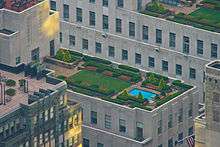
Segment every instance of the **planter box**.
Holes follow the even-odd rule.
[[[46,57],[45,60],[45,62],[59,66],[60,66],[71,69],[75,68],[76,66],[80,61],[78,60],[71,63],[69,63],[55,59],[56,58]]]

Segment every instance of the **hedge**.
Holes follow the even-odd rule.
[[[84,55],[83,59],[86,63],[87,62],[91,61],[100,63],[109,65],[113,63],[112,62],[107,60],[95,57],[88,56]]]
[[[118,68],[130,71],[135,73],[139,73],[140,72],[139,69],[135,68],[125,65],[119,65]]]
[[[156,105],[159,106],[167,102],[180,95],[181,93],[182,92],[177,92],[173,94],[162,99],[156,101]]]
[[[6,93],[6,95],[13,96],[16,94],[16,90],[11,88],[10,88],[5,91]]]
[[[193,86],[182,83],[180,80],[175,80],[171,83],[175,86],[177,86],[185,90],[187,90],[193,88]]]
[[[12,80],[13,79],[9,79],[7,80],[6,81],[6,86],[7,86],[11,87],[16,85],[16,81]]]

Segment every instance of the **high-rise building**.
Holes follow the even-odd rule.
[[[59,46],[58,38],[59,30],[59,13],[55,11],[50,10],[48,0],[31,0],[27,1],[25,0],[13,1],[5,1],[4,7],[0,11],[0,67],[9,68],[17,67],[18,68],[33,61],[42,61],[45,56],[53,56],[56,52],[56,51]]]
[[[154,9],[150,0],[77,0],[71,1],[51,0],[51,9],[60,11],[61,23],[60,37],[62,38],[61,47],[66,48],[102,58],[108,59],[116,62],[125,64],[146,70],[155,72],[180,79],[197,86],[200,91],[199,94],[201,104],[204,101],[203,96],[203,85],[205,65],[212,60],[219,59],[219,54],[220,39],[218,22],[219,18],[213,18],[206,15],[205,12],[209,11],[214,16],[219,12],[213,8],[206,8],[205,5],[197,3],[191,7],[187,6],[174,7],[164,6],[160,12]],[[143,55],[142,63],[138,65],[135,61],[135,53]],[[162,60],[168,61],[168,70],[162,70]],[[115,56],[111,56],[109,53],[109,46],[115,47]],[[102,47],[101,51],[96,51],[96,43],[100,43]],[[73,35],[76,43],[73,45],[68,42]],[[83,40],[88,40],[88,48],[83,47]],[[127,52],[127,59],[123,58],[122,56],[125,51]],[[154,66],[150,66],[152,61],[155,62]],[[196,4],[202,7],[195,7]]]
[[[196,143],[195,147],[218,147],[220,143],[219,137],[220,135],[220,94],[219,89],[220,91],[220,86],[219,81],[220,83],[220,61],[214,61],[206,65],[205,80],[205,114],[203,114],[197,118],[195,120],[195,135],[196,135],[195,139]]]

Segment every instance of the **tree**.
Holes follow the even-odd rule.
[[[141,92],[139,92],[138,97],[138,99],[144,99],[144,98]]]
[[[71,62],[71,55],[69,51],[67,51],[64,53],[63,60],[65,62],[69,62],[67,63]]]
[[[64,51],[62,50],[58,50],[56,54],[55,58],[62,61],[64,57]]]
[[[161,90],[165,89],[166,84],[164,80],[162,79],[161,78],[159,85],[159,89]]]

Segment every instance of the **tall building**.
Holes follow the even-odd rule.
[[[201,19],[194,15],[200,12],[191,14],[196,17],[192,20],[186,19],[180,15],[174,15],[172,11],[181,11],[187,10],[186,18],[191,11],[197,11],[198,8],[194,7],[188,12],[187,7],[178,7],[163,15],[154,11],[153,13],[146,10],[145,5],[149,3],[149,0],[75,0],[71,1],[51,0],[51,9],[60,11],[61,21],[60,41],[62,47],[107,59],[120,63],[126,64],[149,71],[152,71],[180,79],[197,86],[200,91],[199,94],[200,102],[204,102],[203,95],[203,88],[204,68],[206,64],[212,60],[219,59],[220,34],[219,35],[217,22],[211,24],[203,23],[199,23]],[[141,63],[135,63],[135,53],[141,54]],[[162,67],[163,61],[168,61],[168,71],[163,70]],[[204,17],[203,20],[210,20],[211,17],[206,18],[207,15],[200,14],[200,16]],[[114,49],[114,57],[109,54],[112,46]],[[96,43],[101,43],[101,50],[97,49]],[[123,53],[127,54],[128,58],[123,58]],[[213,14],[218,12],[213,9]],[[155,66],[150,66],[152,61]],[[88,44],[88,48],[82,47]],[[176,72],[180,69],[181,73]],[[214,21],[219,19],[213,18]],[[72,39],[74,43],[70,43]]]
[[[22,0],[16,1],[10,1],[6,0],[4,6],[0,11],[0,66],[5,68],[9,68],[16,67],[18,68],[25,64],[27,64],[33,61],[42,61],[45,56],[53,56],[56,52],[56,50],[59,46],[58,38],[59,30],[59,13],[55,11],[51,11],[49,7],[49,0],[31,0],[27,1]]]
[[[53,147],[68,146],[81,147],[81,133],[82,115],[81,109],[79,104],[73,101],[68,100],[66,94],[66,89],[67,87],[66,82],[51,77],[51,71],[47,71],[47,74],[39,79],[35,77],[30,78],[25,76],[29,71],[22,72],[18,74],[16,74],[6,71],[0,70],[0,92],[1,97],[0,102],[0,147],[11,147],[15,146],[24,147],[30,147],[49,146]]]
[[[210,63],[206,65],[206,71],[205,76],[206,74],[205,81],[205,105],[206,113],[202,115],[195,119],[195,131],[196,139],[195,137],[196,143],[196,147],[215,147],[219,146],[220,142],[219,140],[220,132],[220,92],[219,94],[220,87],[220,83],[219,85],[220,79],[220,61],[217,60]]]

